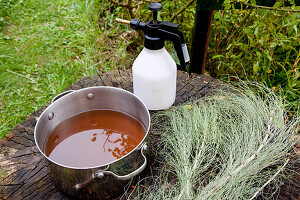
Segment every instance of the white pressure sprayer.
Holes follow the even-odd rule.
[[[149,110],[157,110],[168,109],[175,102],[176,92],[176,88],[177,66],[174,60],[166,50],[164,46],[165,39],[172,42],[175,48],[180,64],[182,70],[185,69],[190,60],[187,47],[184,41],[183,34],[178,30],[179,25],[166,21],[157,21],[157,11],[162,10],[162,5],[159,3],[150,3],[148,8],[153,12],[153,20],[149,21],[146,23],[142,22],[138,19],[132,19],[130,22],[130,27],[136,30],[142,30],[144,33],[144,48],[133,63],[132,71],[133,75],[133,88],[134,94],[138,96],[145,104]]]

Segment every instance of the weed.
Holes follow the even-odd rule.
[[[244,79],[254,80],[266,84],[275,91],[283,95],[288,103],[287,108],[296,112],[299,108],[300,85],[299,78],[300,34],[298,29],[300,21],[299,13],[278,12],[258,9],[259,10],[233,10],[219,11],[215,13],[213,22],[209,48],[208,60],[206,69],[216,78],[220,78],[225,81],[230,81],[230,76],[234,75]]]

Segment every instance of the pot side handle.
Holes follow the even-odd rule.
[[[95,173],[95,176],[101,178],[105,175],[110,175],[117,179],[118,180],[124,180],[122,181],[128,180],[134,177],[140,173],[144,170],[147,164],[147,160],[143,152],[145,150],[147,150],[147,145],[145,142],[141,148],[141,155],[143,156],[144,160],[144,162],[139,168],[132,172],[126,175],[122,176],[117,175],[114,173],[110,171],[99,171]]]
[[[71,188],[78,190],[88,185],[93,179],[98,178],[102,178],[106,175],[110,175],[117,179],[118,180],[124,180],[122,181],[128,180],[132,178],[142,172],[145,168],[147,164],[147,160],[143,152],[145,150],[147,150],[147,145],[145,142],[140,149],[141,151],[141,155],[142,155],[144,159],[144,163],[136,170],[126,175],[122,176],[117,175],[114,173],[110,171],[106,171],[100,170],[93,173],[91,177],[83,182],[75,185]],[[107,170],[109,167],[108,165],[106,169],[103,170]]]
[[[60,98],[66,95],[75,91],[76,90],[68,90],[66,91],[65,91],[61,93],[56,96],[51,100],[51,105],[53,103]]]

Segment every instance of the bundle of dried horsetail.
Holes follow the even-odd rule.
[[[159,112],[153,116],[153,123],[159,120],[159,124],[162,136],[159,151],[156,152],[158,158],[162,158],[163,166],[159,177],[146,177],[155,179],[156,184],[148,187],[144,185],[146,193],[139,193],[135,199],[237,199],[254,199],[260,196],[266,198],[271,197],[280,184],[282,179],[289,170],[290,155],[296,142],[294,138],[299,128],[299,115],[295,115],[293,119],[288,120],[282,99],[270,90],[262,86],[255,85],[255,89],[261,92],[253,92],[247,84],[243,83],[239,88],[231,88],[229,92],[220,91],[213,95],[203,98],[192,103],[173,108],[168,111]],[[170,175],[173,181],[170,182]]]

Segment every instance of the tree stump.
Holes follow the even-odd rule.
[[[49,104],[48,104],[32,114],[24,121],[15,127],[5,138],[0,141],[0,199],[31,200],[50,199],[56,200],[63,199],[75,199],[64,194],[57,188],[55,186],[49,174],[45,160],[35,145],[33,134],[35,125],[39,116]],[[205,76],[194,74],[189,75],[189,74],[178,70],[177,77],[177,94],[175,104],[176,105],[195,99],[200,98],[208,94],[213,92],[213,88],[221,88],[224,86],[221,81]],[[122,88],[132,92],[132,79],[131,70],[117,70],[101,74],[98,76],[93,76],[84,78],[77,82],[69,88],[75,90],[87,87],[96,86],[112,86]],[[121,197],[116,197],[114,198],[118,199]]]

